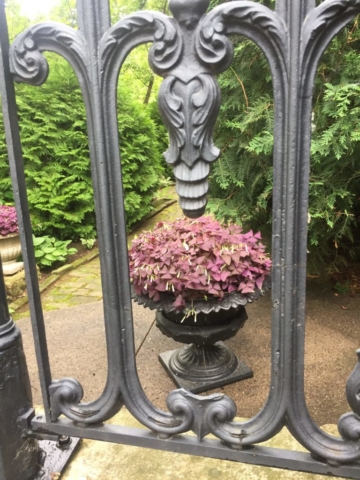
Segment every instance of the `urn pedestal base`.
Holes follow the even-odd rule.
[[[241,360],[222,342],[218,342],[213,345],[203,346],[198,346],[191,344],[179,349],[164,352],[159,355],[159,360],[172,380],[179,388],[183,388],[195,394],[224,386],[242,380],[253,377],[253,371]]]
[[[7,262],[3,263],[3,274],[6,276],[11,276],[15,274],[24,269],[24,263],[22,262],[18,262],[14,261],[12,262]]]
[[[196,318],[184,318],[184,314],[180,312],[163,313],[158,311],[156,315],[156,326],[167,336],[179,342],[189,344],[179,349],[169,351],[159,354],[159,359],[168,374],[177,386],[193,393],[199,393],[224,386],[253,376],[252,370],[229,349],[222,341],[233,337],[243,326],[247,319],[246,309],[242,306],[230,309],[198,314]]]

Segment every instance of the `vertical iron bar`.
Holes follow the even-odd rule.
[[[20,330],[15,325],[9,314],[1,258],[0,256],[0,480],[29,480],[33,479],[38,469],[38,445],[36,440],[24,436],[25,425],[21,421],[22,416],[31,416],[33,411],[30,382],[25,357],[23,350]]]
[[[0,258],[0,328],[5,325],[10,321],[10,317],[8,305],[7,301],[6,290],[3,274],[1,258],[1,255]]]
[[[299,213],[298,192],[296,183],[298,176],[298,136],[299,78],[301,26],[303,20],[304,6],[301,0],[287,0],[287,7],[290,37],[289,76],[288,117],[288,158],[286,176],[286,194],[284,222],[285,243],[284,288],[284,307],[287,350],[285,355],[287,359],[292,358],[294,332],[297,327],[297,320],[295,308],[299,292],[296,288],[296,279],[300,272],[305,270],[307,265],[297,265],[296,257],[299,246],[297,239],[297,233],[295,229],[296,217]],[[290,394],[293,386],[291,363],[287,361],[287,368],[285,376],[287,385]]]
[[[308,188],[308,174],[310,166],[310,151],[303,155],[303,146],[308,143],[310,147],[310,136],[300,136],[301,128],[301,123],[305,118],[309,126],[311,121],[311,100],[301,95],[301,55],[302,29],[303,23],[310,10],[315,6],[313,0],[302,1],[287,0],[289,15],[290,47],[290,74],[289,109],[289,146],[287,192],[285,223],[286,247],[285,275],[286,293],[285,297],[286,313],[286,327],[290,350],[287,352],[288,364],[287,378],[291,396],[288,408],[288,427],[293,435],[298,438],[292,417],[293,406],[292,401],[298,379],[303,377],[305,367],[304,363],[306,281],[307,247]],[[305,421],[307,413],[305,408],[299,410],[299,418]]]
[[[42,394],[46,418],[50,421],[50,406],[48,388],[51,382],[51,376],[44,321],[37,274],[32,235],[32,231],[27,196],[18,120],[17,109],[14,85],[9,66],[9,42],[4,0],[0,0],[0,46],[1,50],[0,61],[0,84],[5,131],[13,189],[19,227],[26,278],[31,319]]]

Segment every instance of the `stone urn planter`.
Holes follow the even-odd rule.
[[[12,275],[23,269],[23,262],[16,262],[16,259],[20,256],[21,252],[21,247],[20,238],[19,234],[14,234],[12,235],[4,236],[0,236],[0,255],[2,263],[3,271],[4,275]]]
[[[0,205],[0,255],[3,267],[3,271],[4,275],[13,275],[23,268],[23,262],[16,262],[17,257],[21,254],[21,248],[20,237],[18,232],[18,228],[15,207]]]
[[[270,260],[265,254],[265,248],[260,242],[261,235],[251,232],[244,234],[239,226],[234,225],[224,226],[210,217],[203,217],[197,220],[179,219],[172,223],[159,223],[152,232],[145,232],[133,240],[129,253],[130,273],[134,299],[140,304],[156,311],[156,324],[163,334],[187,346],[160,354],[159,359],[176,385],[195,393],[201,392],[253,376],[252,370],[227,347],[222,342],[234,336],[243,326],[247,318],[245,305],[263,295],[269,287]]]
[[[0,253],[1,259],[3,264],[8,263],[14,262],[21,253],[20,235],[18,233],[13,235],[3,236],[0,235]]]

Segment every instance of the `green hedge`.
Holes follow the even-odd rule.
[[[77,80],[68,66],[59,60],[53,60],[51,67],[51,73],[47,83],[40,87],[33,87],[21,84],[17,86],[17,98],[27,186],[34,235],[49,235],[61,239],[91,238],[96,236],[95,228],[94,205],[86,125],[85,108]],[[151,201],[164,168],[158,144],[156,126],[147,109],[142,106],[132,92],[123,87],[120,92],[121,104],[119,111],[119,127],[121,138],[122,168],[125,193],[125,204],[128,228],[151,210]],[[3,128],[0,124],[0,203],[11,203],[13,200]]]
[[[359,80],[360,72],[360,31],[357,20],[342,31],[325,52],[320,64],[314,92],[312,150],[309,195],[309,211],[310,217],[308,243],[310,270],[335,269],[348,263],[350,259],[360,260],[360,244],[360,93]],[[273,138],[273,106],[272,81],[269,67],[262,52],[251,41],[244,39],[235,39],[235,56],[232,68],[219,77],[223,101],[214,141],[222,150],[222,157],[214,166],[210,183],[212,199],[209,206],[217,217],[236,221],[247,228],[260,229],[270,238],[272,216]],[[264,0],[264,4],[273,9],[274,1]],[[212,5],[224,2],[215,0]]]

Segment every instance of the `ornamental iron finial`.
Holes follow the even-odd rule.
[[[193,26],[205,13],[210,4],[210,0],[169,0],[169,8],[175,19],[182,25],[184,24],[187,28]]]
[[[169,6],[174,16],[173,23],[177,32],[178,42],[183,46],[177,59],[168,70],[157,62],[155,47],[150,51],[149,60],[154,72],[164,77],[159,93],[159,110],[170,135],[170,148],[164,155],[166,162],[173,166],[177,192],[180,198],[180,205],[185,215],[191,218],[200,217],[204,213],[207,201],[208,185],[208,176],[210,172],[210,164],[219,157],[220,151],[213,143],[212,136],[220,105],[220,90],[214,75],[226,69],[232,61],[233,53],[231,44],[226,40],[225,54],[221,57],[221,61],[213,60],[216,56],[215,47],[211,43],[212,35],[224,34],[224,26],[220,22],[210,34],[208,48],[205,54],[202,26],[204,15],[209,5],[210,0],[170,0]],[[209,48],[214,54],[212,59],[207,58]]]

